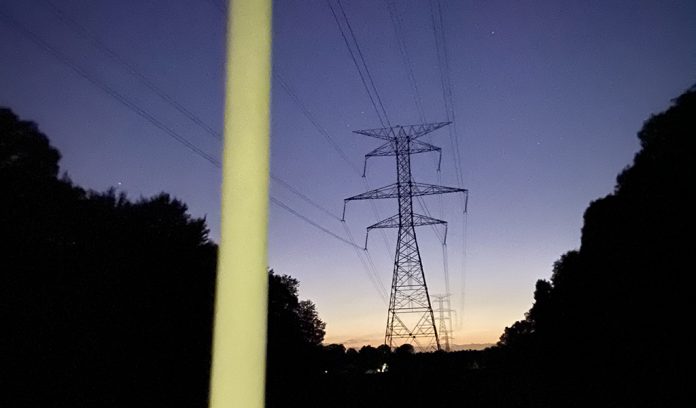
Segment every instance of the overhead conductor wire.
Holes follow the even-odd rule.
[[[450,77],[449,57],[448,53],[441,0],[430,0],[429,5],[431,21],[436,47],[444,103],[447,117],[453,123],[449,130],[450,140],[454,152],[455,166],[458,185],[462,189],[464,179],[463,174],[461,155],[457,134],[457,123],[455,117],[455,102]],[[468,193],[462,199],[463,215],[462,238],[461,275],[460,308],[463,311],[465,304],[465,282],[467,242],[466,234],[467,234]],[[463,312],[458,315],[461,322]]]
[[[0,16],[5,23],[35,44],[49,53],[61,63],[69,68],[103,92],[146,120],[198,156],[217,168],[221,168],[220,161],[196,146],[157,118],[149,112],[107,84],[100,80],[78,65],[57,49],[49,44],[34,32],[24,26],[4,11],[0,9]],[[285,210],[322,232],[356,249],[363,249],[353,242],[343,238],[298,212],[282,201],[270,195],[271,202],[277,206]],[[370,279],[381,297],[385,299],[385,291],[381,282]],[[327,211],[292,187],[291,191],[325,212]],[[129,65],[132,74],[141,76],[144,83],[153,83]],[[80,32],[78,23],[72,20],[73,24],[62,18],[63,22]],[[55,9],[56,15],[62,15],[67,18],[56,6],[49,2]],[[115,53],[111,51],[113,58],[121,58]],[[288,183],[282,182],[286,187],[290,187]],[[271,175],[276,181],[281,180]],[[169,103],[177,103],[172,99]],[[165,93],[160,90],[161,95]]]
[[[298,106],[305,116],[324,137],[328,140],[330,144],[354,171],[359,172],[357,168],[348,158],[339,146],[322,126],[318,122],[306,107],[288,83],[279,73],[275,72],[274,76],[284,90]],[[347,236],[361,263],[366,270],[370,279],[384,300],[386,291],[382,282],[377,273],[371,254],[365,249],[364,253],[359,252],[356,248],[360,248],[355,242],[349,230],[347,230]],[[343,229],[347,229],[346,225],[330,211],[326,209],[271,172],[271,178],[288,189],[292,192],[311,205],[334,218],[342,222]],[[371,203],[376,216],[379,220],[379,214],[374,203]],[[382,236],[386,246],[388,249],[388,244],[386,240],[386,235],[382,232]],[[223,15],[224,17],[224,11],[220,10]]]

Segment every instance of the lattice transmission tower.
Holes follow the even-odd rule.
[[[373,199],[398,199],[398,214],[394,215],[367,227],[365,248],[370,230],[382,228],[398,228],[398,232],[385,337],[385,343],[391,347],[397,347],[403,344],[413,344],[422,351],[441,349],[440,342],[416,237],[415,226],[442,224],[446,227],[446,222],[429,216],[413,213],[413,197],[458,192],[468,194],[466,189],[414,182],[411,173],[411,155],[416,153],[439,152],[441,162],[441,148],[418,139],[425,135],[451,123],[442,122],[404,126],[395,126],[375,129],[355,131],[355,133],[384,140],[383,144],[365,155],[365,168],[369,157],[395,156],[398,182],[345,199],[343,214],[345,220],[345,207],[349,201]]]
[[[443,295],[432,295],[438,306],[434,311],[438,314],[437,320],[438,322],[438,336],[442,347],[448,352],[451,350],[450,345],[452,338],[452,321],[451,314],[455,311],[450,308],[450,294]]]

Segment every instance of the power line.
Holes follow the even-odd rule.
[[[147,120],[155,126],[199,156],[204,159],[217,168],[221,168],[221,163],[216,159],[206,153],[160,121],[147,111],[131,101],[127,98],[103,82],[94,77],[80,67],[75,64],[63,54],[54,47],[44,41],[32,31],[23,26],[7,14],[0,10],[0,16],[13,28],[36,44],[43,48],[51,54],[62,63],[70,68],[75,72],[101,90],[134,112]],[[283,181],[284,185],[314,205],[325,211],[329,211],[320,207]],[[323,230],[325,229],[310,220],[311,224],[318,227]],[[350,245],[358,246],[336,236]],[[288,209],[291,208],[283,203],[284,208]],[[334,218],[341,220],[336,216],[331,214]],[[293,214],[299,214],[292,209]],[[282,180],[276,177],[276,181]],[[274,199],[280,203],[282,201]],[[302,216],[306,221],[308,219]]]
[[[416,196],[416,198],[421,208],[424,212],[426,216],[432,218],[432,216],[424,200],[421,196]],[[439,242],[444,245],[445,244],[445,240],[446,238],[441,235],[435,224],[431,224],[433,225],[430,225],[434,232]]]
[[[466,274],[467,268],[466,261],[466,257],[468,241],[468,222],[467,218],[468,214],[466,212],[463,214],[462,225],[462,246],[460,286],[460,309],[462,312],[458,316],[458,322],[461,327],[463,321],[463,317],[465,308],[466,280]]]
[[[411,87],[413,97],[421,122],[426,122],[426,117],[423,108],[419,89],[413,69],[413,65],[405,43],[402,25],[402,19],[399,13],[398,6],[394,0],[384,0],[388,8],[397,41],[403,64],[406,69],[407,74]],[[438,178],[440,175],[440,167],[436,159],[433,156],[433,159],[438,168]],[[431,144],[433,143],[430,135],[427,135]],[[440,197],[440,201],[442,201],[442,197]]]
[[[289,212],[308,224],[325,233],[349,245],[354,250],[374,287],[383,299],[386,305],[386,291],[377,273],[369,252],[365,250],[363,255],[360,247],[356,244],[352,235],[344,222],[341,222],[340,218],[335,215],[328,210],[316,203],[308,197],[294,188],[286,182],[279,178],[271,175],[272,178],[309,203],[340,222],[348,237],[348,241],[316,222],[301,214],[285,203],[269,194],[271,202],[277,206]],[[367,259],[362,259],[364,255]]]
[[[273,75],[279,82],[281,86],[292,99],[306,117],[314,126],[320,134],[324,136],[329,143],[339,155],[355,172],[359,174],[359,170],[325,129],[319,123],[311,112],[301,100],[296,93],[282,76],[277,72]],[[280,183],[304,200],[332,217],[336,218],[335,214],[318,204],[278,177],[271,173],[271,178]],[[350,53],[353,58],[354,56],[347,39],[341,27],[336,14],[334,12],[334,16],[343,36]],[[360,74],[368,94],[372,100],[372,95],[365,81],[357,61],[353,60]],[[372,209],[377,219],[381,218],[375,204],[371,203]],[[385,247],[388,252],[389,246],[385,233],[381,231]],[[364,67],[367,69],[364,59],[360,53],[360,57]],[[363,180],[368,190],[371,188],[367,180]],[[374,84],[368,70],[367,72],[375,92]],[[379,117],[380,114],[373,100],[373,105]],[[353,35],[353,39],[357,47],[357,41]],[[382,109],[381,100],[378,100]],[[341,5],[344,17],[345,14]],[[217,8],[222,12],[224,10]],[[386,110],[384,114],[386,118]]]
[[[337,0],[337,4],[338,4],[349,31],[350,34],[368,78],[386,121],[387,125],[391,126],[388,116],[374,82],[373,78],[367,65],[363,54],[359,44],[352,28],[352,26],[342,4],[341,0]]]
[[[129,73],[139,79],[144,85],[203,129],[218,140],[222,139],[221,133],[214,130],[202,120],[184,107],[146,77],[130,64],[123,58],[104,43],[95,35],[83,25],[66,15],[62,10],[49,0],[43,0],[44,4],[62,21],[83,37],[88,39],[98,48],[110,57],[113,61],[126,68]],[[340,218],[315,202],[294,188],[288,183],[271,173],[271,178],[280,183],[307,202],[336,219],[340,221]],[[212,4],[217,6],[218,10],[224,13],[224,9],[217,1],[209,0]],[[216,161],[214,165],[220,168],[220,163]]]
[[[332,147],[346,163],[350,166],[352,170],[358,174],[360,174],[360,170],[358,168],[348,157],[338,144],[331,136],[328,132],[318,121],[292,88],[280,73],[274,72],[274,76],[286,93],[290,96],[293,101],[300,109],[304,115],[321,135],[327,140]]]
[[[278,81],[282,87],[300,109],[305,116],[317,130],[329,143],[339,155],[355,172],[359,174],[359,170],[350,160],[344,152],[331,136],[315,117],[280,73],[274,71],[274,76]],[[369,251],[365,250],[364,254],[358,251],[359,247],[356,243],[347,226],[342,222],[343,227],[355,252],[364,268],[368,272],[368,276],[385,303],[386,305],[386,291],[382,283],[377,274],[375,266]],[[271,178],[275,181],[283,185],[295,194],[308,203],[331,217],[341,221],[334,213],[320,205],[279,177],[271,173]],[[326,229],[312,221],[292,210],[292,213],[307,221],[312,225],[323,231]],[[291,208],[283,203],[283,205],[276,204],[290,212]],[[377,209],[373,205],[373,210],[378,219],[380,218]],[[382,231],[383,240],[388,249],[386,237]],[[366,180],[364,180],[365,184],[369,186]],[[224,11],[220,10],[224,14]]]
[[[147,111],[136,104],[129,99],[89,73],[74,63],[65,55],[39,37],[37,34],[22,25],[4,11],[0,10],[0,15],[9,26],[13,28],[28,39],[51,54],[58,60],[105,93],[161,130],[170,137],[178,142],[194,153],[215,166],[220,168],[220,161],[197,147],[175,131],[160,121]]]
[[[386,298],[386,290],[378,276],[373,262],[368,252],[364,250],[364,255],[361,247],[357,245],[350,231],[344,223],[341,223],[343,226],[349,239],[347,240],[324,227],[318,223],[301,214],[282,201],[274,197],[269,195],[269,198],[272,203],[292,214],[304,222],[314,227],[324,233],[348,245],[353,249],[360,261],[364,269],[367,273],[367,276],[385,304],[387,303]],[[364,260],[363,256],[367,257]]]
[[[350,246],[362,249],[362,248],[346,239],[334,233],[316,222],[301,214],[280,200],[272,196],[269,196],[271,202],[282,208],[311,225],[329,235],[341,241]]]
[[[197,116],[189,111],[136,69],[123,58],[104,43],[83,25],[66,15],[62,10],[49,0],[43,0],[47,7],[62,21],[83,37],[88,39],[98,48],[106,54],[114,61],[125,68],[132,75],[138,78],[144,85],[203,129],[218,140],[222,140],[220,132],[214,130]],[[286,182],[271,173],[271,178],[280,183],[297,195],[315,207],[335,218],[341,220],[337,216],[315,202],[305,195],[301,193]],[[339,152],[348,161],[345,155],[324,130],[323,133]],[[217,1],[209,0],[220,12],[224,12],[224,10]],[[297,98],[280,77],[279,79],[286,89],[296,100]],[[307,110],[306,114],[319,129],[321,127],[310,116]],[[216,162],[215,165],[219,167],[219,162]]]
[[[145,109],[136,104],[74,63],[65,55],[39,37],[37,34],[22,25],[9,15],[0,10],[0,15],[8,25],[37,45],[49,52],[52,56],[105,93],[115,99],[129,109],[145,119],[175,140],[217,168],[221,168],[221,164],[218,160],[206,153],[172,129],[160,121]],[[343,238],[298,212],[281,200],[269,195],[270,202],[296,216],[306,223],[350,246],[354,249],[363,249],[351,239],[347,240]],[[270,175],[277,181],[284,185],[306,201],[337,219],[339,218],[314,202],[306,196],[281,179]],[[384,296],[383,284],[378,280],[372,283],[383,298]],[[370,272],[367,266],[368,275],[377,275],[374,271]]]
[[[337,215],[319,204],[298,190],[282,179],[275,175],[271,173],[270,177],[275,181],[281,184],[296,195],[311,205],[329,216],[337,221],[341,222],[341,218]]]
[[[399,14],[398,7],[394,0],[384,0],[387,5],[398,44],[398,47],[403,61],[406,68],[408,78],[411,85],[415,103],[419,116],[420,122],[426,122],[426,120],[418,85],[414,73],[410,56],[404,40],[401,15]]]
[[[279,82],[286,93],[290,96],[292,100],[299,108],[304,115],[315,128],[329,143],[344,161],[359,175],[360,171],[352,162],[323,126],[319,122],[303,102],[294,90],[281,74],[276,72],[274,76]],[[303,199],[319,209],[323,212],[340,221],[343,221],[330,211],[316,203],[308,197],[298,191],[278,177],[271,175],[272,178],[285,186]],[[356,251],[356,253],[364,267],[368,268],[376,281],[385,293],[386,292],[379,278],[373,261],[370,253],[366,250],[364,255],[368,261],[363,260],[363,255]],[[373,212],[377,220],[381,219],[379,212],[373,202],[371,202]],[[355,244],[353,237],[346,225],[342,223],[347,235],[352,243]],[[386,235],[382,229],[381,233],[385,247],[389,252],[389,244],[387,241]],[[365,178],[362,179],[369,191],[369,184]]]
[[[441,86],[447,119],[454,123],[449,129],[450,142],[453,150],[456,176],[459,187],[463,186],[463,180],[460,150],[458,140],[456,136],[456,123],[453,94],[450,77],[449,60],[444,29],[444,20],[442,16],[441,4],[439,0],[430,0],[429,5],[432,31],[435,39],[438,64]]]
[[[376,268],[369,252],[365,249],[363,254],[359,249],[362,249],[356,243],[352,234],[345,223],[336,215],[308,197],[277,176],[271,175],[271,178],[284,186],[308,203],[336,220],[340,222],[344,229],[349,242],[366,270],[368,275],[375,285],[375,287],[382,297],[386,305],[386,291],[376,271]],[[300,214],[295,210],[291,208],[286,204],[277,199],[272,198],[278,206],[290,212],[306,222],[324,232],[328,231],[328,229]],[[338,236],[332,232],[327,232],[333,236],[336,237]],[[343,242],[347,241],[341,238]]]
[[[450,142],[454,151],[455,167],[457,181],[461,187],[463,184],[463,168],[459,143],[457,136],[457,127],[455,103],[450,75],[449,55],[448,51],[442,7],[440,0],[430,0],[429,4],[432,28],[436,45],[438,64],[440,75],[443,99],[448,120],[452,121],[452,125],[449,130]],[[468,193],[463,199],[462,205],[463,209],[463,227],[461,265],[461,275],[460,308],[463,312],[457,317],[461,325],[465,301],[466,255],[467,228]]]
[[[140,72],[130,63],[102,41],[92,32],[82,24],[70,17],[50,0],[43,0],[43,2],[53,13],[57,17],[65,24],[72,28],[77,33],[84,38],[90,41],[93,46],[97,48],[105,54],[114,62],[123,68],[164,101],[185,116],[203,130],[209,135],[218,140],[222,140],[221,133],[213,129],[208,125],[199,117],[189,110]]]
[[[202,120],[184,107],[146,77],[130,64],[123,58],[104,43],[95,35],[83,25],[66,15],[62,10],[49,0],[43,0],[44,4],[62,21],[83,37],[88,39],[98,48],[110,57],[113,61],[126,68],[129,73],[135,76],[149,89],[205,130],[218,140],[222,139],[221,133],[214,130]],[[307,202],[322,211],[339,220],[340,218],[315,202],[305,195],[300,192],[289,184],[271,173],[271,178],[280,183]],[[209,0],[219,11],[224,12],[224,8],[217,1]],[[216,161],[214,165],[220,168],[220,163]]]
[[[339,18],[330,0],[326,0],[348,51],[355,66],[358,71],[361,81],[368,95],[368,96],[381,124],[384,128],[389,123],[380,100],[380,106],[382,106],[382,110],[379,109],[375,100],[379,96],[375,96],[374,97],[365,77],[370,72],[368,71],[364,74],[356,57],[356,51],[355,53],[342,26]],[[363,58],[362,60],[363,66],[367,67]],[[339,0],[339,5],[343,11],[343,8]],[[357,42],[353,35],[353,40],[357,45]],[[374,84],[372,81],[373,88],[374,90]],[[347,16],[343,12],[344,17]]]
[[[221,135],[167,94],[99,39],[85,27],[69,17],[59,8],[48,0],[43,1],[61,21],[70,26],[82,36],[88,39],[98,48],[116,62],[127,69],[130,74],[135,76],[152,91],[211,135],[220,141]],[[179,142],[215,166],[219,168],[221,163],[194,145],[143,109],[104,83],[91,76],[85,71],[70,61],[61,53],[40,39],[32,32],[25,30],[28,36],[82,76],[165,132]],[[354,247],[359,248],[352,239],[347,241],[334,233],[302,215],[278,199],[271,197],[273,203],[297,216],[309,224]],[[339,0],[339,5],[343,14],[360,57],[385,118],[387,117],[370,73],[346,15]],[[271,174],[271,178],[280,183],[307,202],[335,219],[339,219],[337,216],[312,200],[275,175]],[[327,138],[345,159],[352,164],[328,135],[327,131],[323,131]],[[304,113],[318,129],[323,129],[318,124],[305,108]],[[281,83],[297,102],[297,97],[281,79]],[[371,258],[369,262],[375,268]],[[222,8],[218,7],[219,11],[224,12]],[[214,6],[220,3],[213,2]],[[353,169],[358,171],[353,164]]]
[[[307,107],[287,81],[281,74],[276,72],[274,76],[279,82],[284,91],[290,96],[292,100],[299,108],[304,115],[315,128],[329,143],[339,155],[349,166],[356,174],[360,175],[360,171],[347,156],[343,150],[323,126],[319,122]],[[377,222],[381,217],[375,203],[371,202],[371,208]],[[385,233],[382,229],[381,234],[387,252],[390,252],[390,246]],[[372,189],[366,178],[363,178],[363,182],[367,191]]]
[[[385,305],[388,305],[387,298],[387,291],[377,273],[377,270],[375,266],[369,251],[365,250],[361,253],[357,248],[354,248],[356,254],[360,259],[363,264],[364,268],[368,271],[368,276],[375,286],[380,295]],[[356,243],[353,236],[345,222],[342,222],[343,227],[346,234],[351,242]],[[365,257],[365,262],[362,258],[363,254]]]
[[[355,252],[375,289],[386,304],[386,291],[379,277],[369,252],[365,250],[363,254],[362,248],[356,244],[354,239],[347,226],[336,216],[327,210],[323,208],[282,180],[274,177],[274,179],[311,204],[339,221],[345,230],[348,241],[316,222],[301,214],[285,203],[269,194],[269,198],[273,204],[281,208],[294,215],[304,222],[350,246]]]

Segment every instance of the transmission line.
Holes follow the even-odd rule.
[[[294,103],[298,106],[300,110],[315,128],[329,143],[339,155],[349,166],[356,174],[361,175],[360,171],[347,156],[340,146],[314,116],[287,81],[281,74],[276,72],[274,76],[279,82],[284,91],[289,95]],[[371,202],[371,208],[376,220],[382,219],[375,203]],[[388,240],[384,231],[380,231],[386,249],[389,254],[390,248]],[[367,191],[372,188],[366,178],[362,178]]]
[[[384,304],[388,306],[387,295],[388,293],[377,272],[377,269],[371,256],[369,251],[365,250],[360,252],[358,248],[353,248],[360,260],[366,270],[369,271],[368,275],[376,286],[376,288],[380,295]],[[351,242],[356,243],[353,236],[345,222],[341,222],[346,234]],[[365,256],[365,260],[363,261],[363,256]]]
[[[272,203],[273,203],[286,210],[292,214],[318,229],[331,236],[343,242],[348,245],[361,249],[362,248],[346,239],[336,234],[324,227],[298,212],[280,200],[275,198],[276,197],[269,196]]]
[[[213,129],[202,120],[175,100],[129,63],[122,57],[114,51],[103,42],[93,33],[83,25],[70,17],[50,0],[42,0],[45,5],[63,22],[72,28],[77,33],[91,41],[93,45],[102,51],[107,55],[115,62],[125,68],[132,75],[138,78],[145,86],[156,94],[166,102],[175,108],[212,136],[221,142],[222,138],[221,133]],[[280,183],[297,195],[315,207],[335,218],[340,220],[340,218],[315,202],[294,188],[288,183],[271,173],[271,178]],[[222,13],[224,10],[217,1],[210,0]],[[220,163],[216,161],[215,165],[220,168]]]
[[[414,97],[414,101],[419,115],[420,122],[426,122],[426,120],[418,85],[414,73],[410,56],[404,40],[401,15],[399,14],[398,7],[394,0],[384,0],[387,5],[396,37],[400,53],[405,66]]]
[[[185,138],[156,118],[146,110],[142,108],[120,93],[102,81],[91,75],[86,71],[74,63],[65,55],[39,37],[37,34],[22,25],[13,18],[0,9],[0,16],[4,19],[6,23],[28,39],[51,54],[52,56],[105,93],[164,132],[170,137],[178,142],[194,153],[215,166],[220,167],[220,161],[202,150],[190,142]]]
[[[315,117],[302,101],[297,94],[283,77],[275,71],[274,76],[279,82],[282,87],[300,109],[305,116],[323,137],[324,136],[329,143],[339,155],[355,172],[359,174],[359,170],[347,156],[345,153],[330,135],[323,126],[321,126]],[[309,202],[313,206],[328,214],[333,217],[336,217],[333,213],[318,204],[292,187],[286,182],[271,173],[271,178],[283,184],[305,201]],[[376,219],[380,219],[379,211],[374,203],[370,203]],[[389,244],[384,231],[381,231],[385,247],[389,252]],[[367,180],[362,180],[368,190],[371,189]]]
[[[442,92],[447,117],[453,124],[449,130],[450,143],[454,152],[455,170],[458,184],[463,186],[463,168],[462,164],[461,153],[457,136],[457,122],[455,117],[456,113],[453,91],[450,75],[449,57],[442,8],[441,0],[430,0],[429,5],[432,29],[435,40]],[[465,295],[466,241],[466,216],[468,204],[468,195],[466,195],[462,201],[463,212],[461,270],[460,309],[464,310]],[[449,286],[449,272],[447,272],[446,279],[446,285]],[[460,324],[463,313],[459,315]]]
[[[221,162],[205,152],[159,120],[145,109],[130,100],[126,97],[73,62],[64,54],[46,42],[35,33],[18,22],[0,9],[0,15],[7,24],[31,41],[48,52],[55,58],[102,91],[119,102],[130,110],[142,117],[197,155],[217,168],[221,168]],[[269,195],[270,202],[294,215],[306,223],[326,234],[350,246],[355,250],[359,250],[363,248],[358,246],[353,239],[347,240],[300,213],[279,199]],[[359,257],[364,266],[373,285],[386,302],[385,291],[374,270],[371,271],[367,265],[373,265],[371,259],[367,263]],[[273,179],[279,182],[306,201],[335,218],[340,220],[337,216],[319,205],[278,177],[271,175]]]
[[[338,144],[318,121],[281,74],[276,72],[274,76],[279,82],[286,93],[290,96],[292,100],[299,108],[304,115],[315,128],[329,143],[339,155],[349,166],[355,173],[360,174],[359,170],[350,160]],[[303,199],[327,214],[341,222],[350,241],[355,244],[352,234],[341,218],[337,216],[332,212],[319,205],[308,197],[299,192],[281,179],[276,176],[271,175],[272,178],[285,186]],[[356,252],[356,254],[365,267],[369,269],[374,281],[379,282],[380,289],[386,304],[386,291],[378,274],[370,253],[366,248],[364,253]],[[387,251],[389,251],[389,245],[384,231],[380,231]],[[375,204],[371,203],[373,212],[377,220],[381,219]],[[369,184],[365,178],[362,179],[369,191]],[[362,260],[364,255],[367,260]]]
[[[275,175],[271,173],[270,177],[275,181],[281,184],[296,195],[311,205],[329,216],[334,219],[340,222],[341,218],[337,215],[319,204],[298,190],[282,179]]]
[[[274,76],[286,93],[290,96],[293,101],[300,109],[304,115],[321,135],[325,138],[342,159],[350,166],[352,170],[358,174],[360,174],[360,170],[358,168],[348,157],[338,144],[331,136],[326,129],[322,126],[288,83],[280,73],[274,72]]]
[[[114,62],[126,70],[129,74],[133,76],[165,102],[174,108],[190,120],[209,135],[218,140],[222,140],[221,133],[213,129],[196,115],[159,87],[139,71],[130,63],[102,41],[92,32],[82,24],[70,17],[50,0],[42,0],[46,7],[50,9],[56,17],[78,34],[89,41],[95,47],[105,54]]]
[[[96,47],[106,54],[115,62],[125,68],[132,75],[136,77],[148,88],[169,104],[174,107],[213,137],[220,141],[222,137],[221,133],[213,129],[202,120],[179,103],[160,88],[117,53],[102,41],[93,33],[83,25],[70,17],[50,0],[43,0],[44,4],[64,23],[69,26],[76,32],[83,37],[89,40]],[[297,195],[318,209],[328,214],[334,218],[339,219],[337,216],[318,204],[278,177],[271,173],[271,178],[280,183]],[[214,0],[209,0],[219,11],[225,12],[220,3]],[[214,163],[219,168],[220,162]]]
[[[457,180],[460,187],[463,185],[463,180],[460,150],[458,140],[456,136],[456,123],[453,94],[450,77],[449,60],[444,29],[444,20],[442,16],[441,4],[439,0],[430,0],[429,4],[432,29],[435,40],[438,65],[440,76],[441,85],[447,118],[453,124],[449,129],[450,142],[454,151],[454,161]]]
[[[279,73],[275,72],[274,77],[278,80],[282,87],[300,109],[307,119],[312,123],[319,133],[325,137],[329,143],[352,169],[359,174],[359,171],[323,126],[321,126],[314,116],[287,82]],[[370,252],[366,250],[364,252],[359,251],[360,247],[356,244],[352,235],[343,221],[342,225],[345,230],[352,248],[356,253],[364,269],[368,272],[368,276],[385,303],[386,305],[386,291],[378,275],[373,261]],[[283,185],[299,197],[321,211],[333,218],[341,221],[333,212],[320,205],[279,177],[271,173],[270,178]],[[288,205],[281,202],[275,204],[297,216],[308,223],[321,231],[327,230],[327,229],[310,220],[291,209]],[[373,210],[378,220],[379,218],[379,213],[373,204]],[[383,239],[387,248],[388,246],[383,230],[382,233]],[[221,13],[224,18],[225,13],[223,9],[216,7]],[[369,186],[364,179],[365,184]],[[213,0],[210,1],[218,4]]]
[[[352,46],[331,1],[332,0],[326,0],[339,30],[353,62],[359,74],[362,83],[366,91],[374,109],[382,126],[391,126],[385,109],[377,91],[373,80],[362,53],[347,16],[340,0],[336,1],[343,17],[344,23],[347,27],[353,43]],[[357,61],[359,57],[361,64]],[[354,52],[353,46],[357,49]],[[368,79],[370,83],[368,86]]]

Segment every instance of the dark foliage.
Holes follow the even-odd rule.
[[[329,406],[334,407],[385,407],[418,405],[435,407],[448,406],[500,407],[517,406],[530,406],[529,376],[525,372],[511,370],[506,366],[500,348],[493,348],[482,351],[473,351],[422,353],[414,353],[411,347],[400,347],[392,351],[386,346],[375,347],[368,346],[362,347],[359,352],[352,349],[347,350],[341,345],[332,344],[325,347],[323,352],[325,372],[311,381],[315,385],[310,393],[286,394],[284,406],[311,407]]]
[[[186,205],[166,194],[134,202],[112,190],[102,193],[84,191],[65,177],[58,178],[60,155],[33,123],[21,120],[5,108],[0,110],[0,294],[2,321],[2,392],[0,407],[207,407],[217,246],[208,240],[205,220],[189,217]],[[319,370],[317,351],[324,335],[324,327],[312,302],[297,300],[298,283],[295,279],[270,273],[269,330],[269,378],[285,378]]]
[[[299,281],[287,275],[276,275],[271,269],[269,276],[268,342],[267,347],[267,406],[284,406],[287,400],[286,394],[293,392],[301,384],[306,384],[307,378],[313,378],[319,374],[321,369],[320,360],[321,342],[323,341],[325,324],[319,318],[314,304],[309,300],[300,301],[298,297]]]
[[[58,153],[33,123],[19,120],[9,109],[1,109],[0,121],[0,232],[2,268],[0,286],[4,319],[3,338],[8,341],[3,353],[12,358],[2,366],[12,390],[12,403],[4,406],[79,406],[102,407],[144,406],[206,406],[209,368],[216,248],[208,239],[204,220],[190,218],[184,204],[164,194],[134,202],[112,190],[104,193],[89,192],[75,186],[66,178],[58,178]]]
[[[649,119],[638,134],[642,148],[636,155],[633,163],[618,176],[614,193],[593,202],[586,211],[580,250],[566,253],[555,265],[551,281],[538,281],[535,293],[535,303],[523,320],[506,329],[500,342],[516,363],[552,374],[546,383],[558,391],[558,399],[565,395],[564,405],[639,406],[671,406],[676,404],[680,379],[676,374],[686,367],[679,364],[683,351],[678,345],[683,334],[688,298],[686,272],[690,263],[688,230],[692,227],[696,177],[694,156],[696,131],[696,87],[677,98],[670,109]]]

